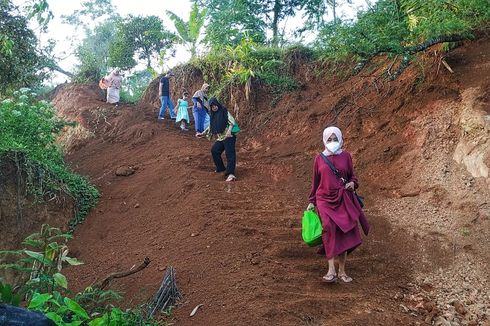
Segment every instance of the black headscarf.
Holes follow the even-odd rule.
[[[212,134],[218,134],[223,133],[228,125],[228,112],[226,108],[214,97],[209,99],[210,117],[210,130]],[[218,107],[218,109],[215,113],[211,108],[213,105]]]

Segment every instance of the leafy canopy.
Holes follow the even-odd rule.
[[[174,36],[164,28],[161,19],[156,16],[130,16],[123,20],[119,20],[116,25],[116,32],[114,41],[109,45],[109,65],[113,67],[118,67],[127,70],[133,68],[137,63],[134,57],[135,55],[137,59],[146,61],[147,68],[151,68],[152,60],[157,57],[160,52],[170,50],[173,45]]]
[[[36,49],[38,42],[34,33],[28,26],[28,19],[20,13],[17,7],[13,6],[10,1],[0,1],[0,98],[15,89],[21,87],[36,85],[40,83],[44,76],[39,72],[42,68],[43,59]]]

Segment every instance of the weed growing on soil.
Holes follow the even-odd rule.
[[[19,257],[16,261],[0,265],[0,269],[11,269],[22,273],[22,277],[14,287],[0,282],[0,303],[6,303],[18,306],[24,299],[27,309],[35,311],[40,311],[59,326],[81,324],[93,326],[104,325],[159,325],[151,316],[147,317],[143,309],[136,309],[124,311],[116,307],[112,303],[122,298],[118,293],[89,287],[82,292],[74,295],[69,289],[67,279],[61,272],[65,263],[74,266],[83,264],[74,258],[68,256],[67,241],[73,237],[69,234],[63,233],[60,229],[44,224],[39,233],[35,233],[29,236],[23,241],[24,245],[32,248],[10,251],[0,251],[0,256],[13,257]]]
[[[95,205],[99,196],[97,189],[85,178],[74,173],[65,165],[60,147],[56,144],[56,137],[65,126],[70,124],[57,118],[54,109],[47,101],[35,101],[36,94],[25,88],[13,93],[13,98],[0,101],[0,129],[2,133],[0,140],[0,160],[11,160],[17,168],[17,188],[21,188],[24,184],[29,191],[38,201],[58,199],[61,192],[73,198],[76,208],[75,215],[70,223],[71,230],[77,224],[82,222],[84,218]]]
[[[291,91],[297,88],[297,84],[288,72],[288,65],[286,61],[286,50],[278,48],[272,48],[259,45],[248,39],[244,39],[235,47],[228,46],[224,51],[217,51],[208,53],[205,57],[192,60],[190,64],[194,67],[202,71],[204,79],[208,82],[214,83],[211,88],[213,91],[214,95],[222,97],[233,86],[245,85],[253,80],[260,81],[272,87],[279,92],[284,92]]]

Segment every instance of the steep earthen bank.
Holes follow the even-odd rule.
[[[483,323],[488,321],[489,288],[488,279],[490,195],[489,184],[490,40],[482,38],[443,55],[455,74],[449,73],[441,64],[441,53],[430,51],[393,83],[384,79],[382,62],[357,76],[346,80],[317,77],[323,68],[305,60],[295,64],[293,72],[301,86],[298,91],[276,98],[267,88],[256,85],[250,89],[234,88],[224,101],[240,120],[238,182],[226,185],[220,176],[213,175],[208,142],[179,132],[171,122],[157,123],[156,116],[158,108],[157,85],[154,81],[140,105],[117,108],[103,103],[101,96],[85,86],[68,86],[59,91],[54,102],[62,115],[80,121],[88,137],[76,137],[68,158],[74,168],[92,178],[102,192],[100,204],[77,230],[71,246],[75,255],[87,264],[70,273],[70,282],[80,289],[112,271],[127,268],[148,256],[153,260],[150,267],[134,276],[114,282],[113,287],[127,293],[127,305],[145,302],[157,288],[166,266],[174,265],[185,300],[173,311],[178,325],[266,325],[383,325],[451,322],[455,324]],[[362,186],[360,191],[367,197],[367,212],[374,229],[360,249],[353,254],[349,263],[354,284],[328,286],[321,283],[320,277],[325,271],[325,260],[302,244],[300,238],[300,219],[309,189],[312,157],[322,148],[320,131],[332,122],[344,130],[346,147],[353,155]],[[203,81],[200,72],[178,74],[173,89],[174,99],[184,89],[195,91]],[[127,177],[115,176],[114,170],[128,167],[137,172]],[[189,318],[188,313],[199,303],[205,304],[195,317]]]

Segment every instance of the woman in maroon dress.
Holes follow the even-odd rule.
[[[307,209],[312,209],[316,207],[322,222],[323,228],[322,240],[325,253],[329,266],[327,274],[322,279],[327,282],[334,282],[338,279],[344,282],[352,282],[352,278],[345,273],[345,263],[347,255],[362,243],[358,225],[360,223],[366,236],[369,230],[369,225],[361,207],[353,191],[358,188],[358,181],[354,173],[351,155],[342,149],[343,142],[341,130],[336,127],[327,127],[323,133],[323,141],[325,145],[325,150],[315,157],[312,188]],[[339,173],[339,178],[334,172],[325,160],[329,160]],[[334,263],[335,256],[339,261],[339,269],[337,274]]]

